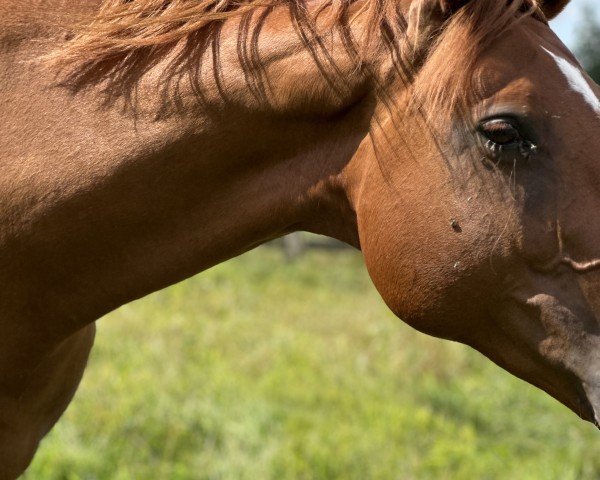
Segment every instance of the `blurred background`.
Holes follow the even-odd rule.
[[[99,321],[97,342],[79,392],[63,418],[43,444],[25,479],[521,479],[600,479],[599,433],[545,394],[515,378],[465,346],[429,338],[410,329],[388,312],[371,284],[358,252],[319,237],[299,233],[262,247],[182,283],[122,308]],[[600,24],[597,1],[573,0],[570,8],[551,25],[599,82],[600,78]]]
[[[600,82],[600,6],[597,0],[571,0],[570,3],[563,13],[556,18],[551,24],[552,28],[568,47],[575,52],[597,83]]]

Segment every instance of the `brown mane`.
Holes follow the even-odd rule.
[[[539,0],[481,0],[470,2],[456,12],[432,34],[407,40],[407,32],[421,27],[420,8],[412,17],[403,12],[400,0],[369,0],[357,10],[366,17],[365,30],[358,39],[349,34],[359,0],[325,0],[316,9],[309,0],[105,0],[95,16],[74,26],[73,39],[47,57],[51,65],[61,70],[64,84],[78,89],[87,84],[109,80],[112,86],[123,86],[138,79],[167,51],[177,44],[187,44],[175,63],[179,68],[186,64],[187,50],[202,51],[218,38],[218,31],[224,22],[234,17],[243,18],[242,24],[251,31],[257,22],[253,16],[259,8],[268,13],[278,6],[287,9],[292,20],[307,43],[318,40],[322,26],[317,27],[316,18],[325,15],[327,26],[338,30],[348,41],[348,49],[360,65],[373,51],[372,46],[384,44],[397,53],[394,58],[401,70],[415,86],[416,96],[431,111],[453,111],[473,89],[473,74],[478,57],[496,38],[522,18],[532,15],[543,20]],[[246,31],[245,38],[255,38]]]

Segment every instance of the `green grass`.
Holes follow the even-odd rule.
[[[467,347],[426,337],[410,329],[388,312],[371,285],[358,253],[312,251],[295,263],[285,264],[278,249],[261,248],[173,287],[126,306],[101,320],[96,344],[82,384],[70,408],[44,442],[27,474],[26,479],[421,479],[600,479],[599,434],[548,396],[509,375]]]

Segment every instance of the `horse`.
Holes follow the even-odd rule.
[[[307,231],[335,238],[361,250],[371,278],[386,304],[398,317],[421,332],[469,345],[509,372],[542,389],[589,422],[600,422],[600,220],[596,214],[600,201],[600,91],[548,26],[569,0],[92,0],[78,4],[64,0],[0,1],[1,127],[0,154],[0,479],[14,479],[26,469],[44,435],[52,428],[75,394],[93,344],[96,320],[115,308],[181,280],[289,232]]]

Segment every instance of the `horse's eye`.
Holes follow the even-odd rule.
[[[515,126],[510,121],[501,119],[496,119],[492,120],[488,120],[482,123],[479,127],[479,131],[489,140],[499,145],[509,145],[517,143],[521,140],[521,135]]]
[[[493,119],[481,123],[479,127],[480,132],[489,140],[494,143],[502,146],[518,144],[522,139],[517,127],[507,120],[501,119]]]
[[[515,159],[515,155],[519,155],[526,160],[537,153],[538,149],[537,145],[532,142],[522,135],[515,121],[507,118],[496,118],[482,121],[478,127],[479,133],[486,138],[485,147],[488,152],[488,158],[493,158],[500,161],[504,159]]]

